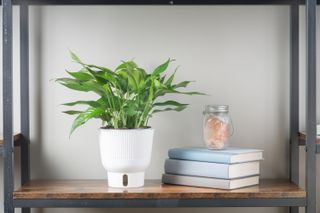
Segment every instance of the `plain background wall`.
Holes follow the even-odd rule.
[[[98,146],[98,135],[99,121],[91,121],[76,131],[69,140],[68,136],[73,117],[60,113],[66,109],[59,104],[71,101],[93,99],[94,95],[71,91],[55,83],[52,79],[66,75],[64,69],[75,70],[79,67],[72,63],[68,53],[68,48],[74,51],[86,62],[114,68],[120,61],[134,58],[139,65],[150,71],[169,57],[177,59],[170,71],[181,64],[176,80],[196,80],[190,89],[208,93],[211,96],[176,96],[172,97],[191,104],[188,109],[180,113],[170,112],[157,115],[152,118],[150,123],[156,130],[151,164],[146,176],[150,179],[159,179],[163,171],[163,164],[169,148],[181,146],[203,146],[201,131],[202,127],[202,110],[206,104],[229,103],[235,129],[235,133],[231,140],[231,145],[263,149],[265,158],[261,165],[261,177],[266,178],[284,178],[288,176],[289,102],[289,6],[283,6],[155,6],[127,6],[77,7],[53,6],[51,7],[32,7],[30,13],[30,59],[31,83],[31,134],[32,138],[31,151],[32,178],[59,179],[106,179],[106,173],[101,165]],[[304,129],[304,83],[305,79],[304,8],[301,7],[301,129]],[[66,212],[71,213],[132,212],[151,211],[151,209],[47,209],[34,212],[55,213]],[[153,212],[226,212],[234,212],[234,208],[204,208],[200,209],[152,209]],[[19,81],[18,38],[18,29],[16,24],[14,41],[15,59],[14,64],[15,80]],[[238,208],[238,212],[285,212],[287,208]],[[19,101],[15,105],[15,130],[19,132]],[[15,99],[19,97],[19,89],[15,83]],[[301,147],[301,167],[304,167],[303,151]],[[15,8],[15,23],[17,23],[18,8]],[[17,149],[15,160],[18,161],[19,150]],[[19,174],[17,169],[17,186]]]

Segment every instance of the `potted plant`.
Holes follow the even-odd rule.
[[[188,104],[180,103],[174,100],[158,101],[159,98],[171,93],[190,95],[198,95],[203,93],[193,92],[186,92],[180,91],[177,89],[187,87],[190,81],[185,81],[178,83],[173,83],[176,71],[168,77],[164,74],[172,60],[169,59],[164,63],[157,67],[150,73],[141,68],[133,61],[123,61],[114,71],[104,67],[87,64],[81,61],[77,55],[71,52],[72,59],[81,66],[80,70],[75,72],[66,72],[72,77],[66,78],[60,78],[56,79],[57,82],[70,89],[85,92],[92,92],[97,94],[99,98],[95,100],[82,100],[63,104],[67,106],[83,105],[88,106],[83,110],[73,110],[63,111],[67,114],[76,116],[71,128],[70,135],[80,126],[84,124],[91,119],[96,118],[102,120],[102,126],[100,129],[100,150],[103,167],[107,170],[109,187],[139,187],[144,185],[144,173],[150,162],[154,130],[148,126],[148,121],[153,114],[166,111],[181,111],[185,109]]]

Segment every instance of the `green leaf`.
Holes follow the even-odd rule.
[[[173,81],[178,68],[179,67],[177,67],[174,72],[168,79],[165,83],[166,86],[170,86],[171,85]]]
[[[166,78],[166,75],[164,75],[160,78],[160,82],[163,84]]]
[[[199,92],[183,92],[173,89],[166,89],[162,92],[164,93],[163,95],[167,93],[179,94],[190,95],[207,95],[207,94]]]
[[[128,70],[122,69],[124,70],[119,70],[118,73],[121,77],[127,80],[128,84],[128,88],[129,88],[134,91],[138,91],[139,86],[137,81],[133,75],[131,74],[133,73],[126,71]]]
[[[140,86],[142,89],[144,86],[144,79],[146,75],[145,71],[142,69],[137,69],[137,68],[133,70],[132,71],[131,73],[138,87],[139,90]]]
[[[156,79],[154,79],[154,84],[156,89],[161,88],[162,85],[160,81]]]
[[[136,70],[138,70],[143,78],[145,78],[147,74],[145,70],[141,68],[136,68]]]
[[[105,80],[104,75],[105,73],[102,71],[95,71],[89,70],[89,71],[96,81],[97,81],[101,84],[106,84],[110,81],[106,79]]]
[[[152,104],[152,102],[154,98],[154,88],[153,90],[154,84],[152,83],[149,89],[148,100],[149,105],[151,102]]]
[[[125,64],[127,68],[128,69],[132,69],[132,70],[139,67],[137,65],[134,61],[131,60],[129,62],[128,60]]]
[[[83,111],[67,110],[69,111],[63,111],[63,113],[70,115],[74,115],[82,113]]]
[[[89,120],[98,116],[105,111],[101,108],[88,108],[87,110],[79,114],[75,120],[74,120],[70,133],[70,137],[74,130],[76,129],[80,126],[87,122]]]
[[[97,67],[99,66],[89,65],[85,65],[85,67],[93,76],[97,78],[101,78],[108,81],[112,83],[114,83],[118,77],[118,75],[114,72],[107,68],[103,67],[99,67],[99,70],[92,70],[91,68]]]
[[[130,69],[128,70],[138,68],[137,64],[133,61],[123,61],[123,63],[121,64],[115,69],[116,71],[124,69]]]
[[[103,88],[96,82],[92,80],[84,82],[76,79],[66,78],[59,78],[55,81],[66,87],[70,89],[76,90],[78,91],[87,92],[91,91],[96,93],[102,96],[105,96]]]
[[[169,107],[164,109],[157,109],[152,112],[153,114],[156,113],[168,111],[175,111],[179,112],[185,109],[187,106],[178,106],[180,107],[173,108]]]
[[[152,76],[156,76],[159,75],[167,69],[169,65],[172,60],[169,58],[166,62],[160,65],[153,71]]]
[[[111,84],[116,87],[119,88],[124,88],[124,79],[120,78],[120,76],[116,73],[107,68],[103,67],[99,67],[100,71],[95,71],[90,68],[94,67],[98,67],[99,66],[91,65],[86,65],[86,69],[88,69],[92,75],[94,75],[98,81],[99,80],[101,82]]]
[[[109,107],[108,104],[108,100],[107,102],[106,98],[101,98],[96,101],[100,106],[104,108],[108,108]]]
[[[65,86],[70,89],[81,91],[88,92],[86,91],[90,91],[89,88],[84,85],[83,85],[82,81],[76,80],[78,79],[64,78],[60,78],[56,79],[56,82],[60,83],[61,85]]]
[[[72,72],[66,71],[67,73],[73,77],[78,80],[85,81],[91,80],[93,79],[92,75],[91,75],[84,69],[79,70],[81,71],[76,72]]]
[[[178,106],[176,107],[181,106],[188,106],[188,104],[183,104],[176,101],[170,100],[163,102],[154,103],[153,106],[169,106],[167,105],[174,106]]]
[[[83,105],[88,105],[92,107],[100,107],[101,105],[96,101],[74,101],[76,102],[72,102],[61,104],[67,106]]]
[[[78,63],[83,65],[84,64],[76,54],[70,50],[69,50],[71,57],[74,61]]]
[[[178,92],[179,94],[192,95],[208,95],[206,93],[198,92]]]
[[[104,67],[91,64],[85,64],[84,66],[87,68],[91,68],[89,69],[94,68],[101,71],[105,69],[108,69]]]
[[[133,116],[137,114],[138,113],[137,108],[137,106],[133,104],[129,104],[128,106],[124,107],[124,112],[125,110],[126,115],[131,116]]]
[[[176,89],[177,88],[179,88],[184,87],[184,88],[188,86],[192,81],[183,81],[179,83],[172,86],[172,87]]]

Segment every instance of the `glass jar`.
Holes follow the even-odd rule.
[[[233,134],[233,127],[231,118],[229,115],[229,106],[227,105],[207,105],[203,113],[204,114],[203,135],[204,140],[206,145],[208,149],[223,149],[227,147],[228,145],[228,141],[229,137]]]

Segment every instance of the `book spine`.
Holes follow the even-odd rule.
[[[194,176],[210,177],[217,178],[229,179],[229,165],[227,164],[209,163],[205,162],[187,161],[181,160],[167,159],[165,162],[165,172],[171,174],[176,174]]]

